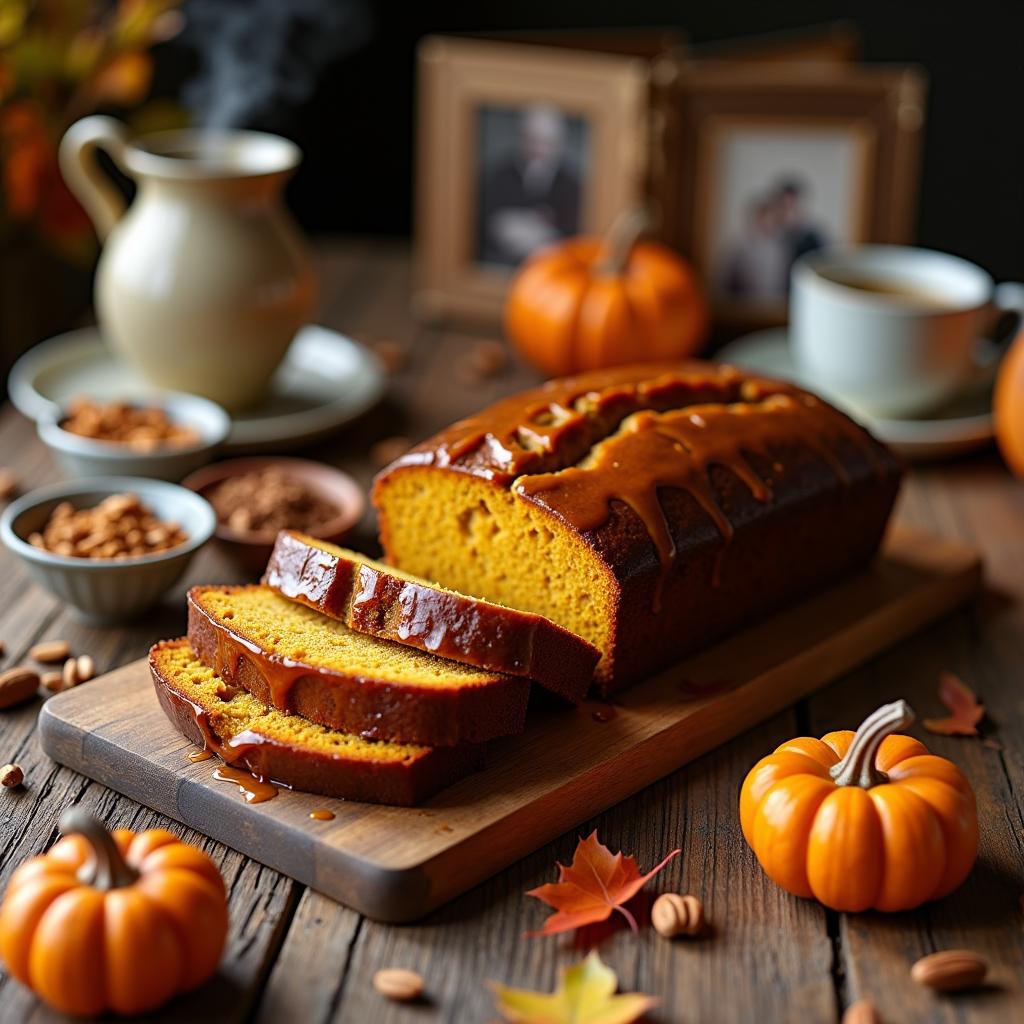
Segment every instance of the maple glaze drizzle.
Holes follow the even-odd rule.
[[[746,379],[737,369],[724,365],[694,363],[679,365],[621,367],[550,381],[541,387],[498,402],[477,415],[455,423],[431,441],[398,460],[398,466],[429,463],[451,467],[507,483],[524,473],[549,472],[572,465],[630,414],[646,409],[660,411],[703,403],[739,401]]]
[[[309,812],[309,818],[314,820],[323,821],[333,820],[335,818],[335,814],[331,811],[326,809],[315,809]]]
[[[748,460],[750,453],[767,457],[772,446],[799,442],[811,447],[845,485],[849,481],[846,469],[830,445],[837,435],[850,438],[874,459],[874,450],[868,436],[841,415],[809,395],[775,394],[747,404],[693,406],[661,413],[647,411],[634,414],[624,422],[619,432],[598,445],[584,462],[560,471],[523,477],[513,487],[517,493],[551,509],[582,533],[603,526],[611,516],[613,500],[624,503],[641,519],[658,555],[661,570],[654,592],[654,612],[660,611],[662,589],[676,559],[675,543],[658,494],[659,488],[676,488],[688,492],[714,524],[722,540],[713,571],[712,585],[719,585],[722,558],[734,533],[733,526],[719,505],[709,472],[717,465],[733,472],[759,503],[772,500],[771,485],[756,472]]]
[[[283,657],[269,656],[255,643],[220,624],[216,624],[216,646],[213,669],[225,681],[232,683],[237,679],[242,660],[247,659],[260,673],[267,685],[269,693],[269,703],[275,708],[286,712],[291,710],[290,698],[292,689],[299,678],[313,674],[315,670],[310,667]]]
[[[250,730],[244,730],[224,742],[215,733],[210,723],[210,714],[206,709],[176,691],[167,690],[164,695],[172,701],[187,708],[192,715],[202,739],[202,749],[189,754],[189,760],[195,762],[207,760],[215,753],[225,763],[214,770],[213,778],[219,781],[236,782],[248,803],[259,803],[273,798],[278,792],[278,786],[248,766],[247,758],[253,750],[265,745],[272,745],[272,741]]]

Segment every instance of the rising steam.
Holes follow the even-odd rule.
[[[187,25],[183,38],[199,55],[198,75],[184,87],[182,98],[200,126],[214,130],[247,127],[273,127],[285,112],[308,100],[323,69],[360,46],[370,34],[371,17],[365,0],[189,0],[185,7]]]

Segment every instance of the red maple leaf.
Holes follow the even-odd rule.
[[[547,919],[541,931],[527,932],[527,936],[550,935],[572,930],[582,926],[606,920],[616,909],[624,916],[634,932],[638,930],[635,918],[623,905],[631,898],[681,850],[675,849],[647,874],[641,875],[634,857],[618,853],[614,855],[599,841],[595,830],[585,839],[580,839],[570,867],[559,864],[559,882],[544,885],[525,893],[555,908],[556,912]]]
[[[938,691],[939,698],[951,713],[948,717],[937,719],[927,719],[922,722],[925,729],[933,733],[944,735],[979,736],[977,726],[985,714],[985,706],[979,702],[973,691],[954,674],[944,671],[940,676]]]

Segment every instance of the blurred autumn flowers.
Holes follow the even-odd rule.
[[[65,259],[87,263],[93,254],[94,241],[90,222],[65,186],[57,165],[57,151],[62,134],[74,121],[99,109],[137,109],[149,95],[154,68],[149,48],[178,34],[185,21],[175,0],[0,0],[0,239],[29,231]],[[150,129],[180,125],[181,113],[170,104],[151,104],[149,109],[137,110],[134,119]]]

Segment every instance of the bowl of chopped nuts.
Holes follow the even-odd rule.
[[[340,544],[362,518],[366,505],[363,491],[351,476],[333,467],[309,460],[281,457],[251,457],[218,462],[192,474],[181,483],[209,500],[217,517],[216,536],[223,550],[246,569],[262,572],[271,552],[278,532],[283,529],[296,529],[322,540]]]
[[[211,461],[231,430],[231,418],[217,403],[191,394],[162,391],[131,398],[96,400],[86,397],[73,398],[57,415],[40,419],[37,427],[40,438],[49,448],[61,470],[69,477],[130,476],[176,481]]]
[[[0,540],[21,559],[36,582],[68,604],[77,617],[92,625],[110,625],[136,618],[155,604],[177,582],[195,553],[214,533],[216,518],[212,507],[199,495],[179,485],[151,479],[108,477],[53,485],[27,493],[8,506],[0,517]]]

